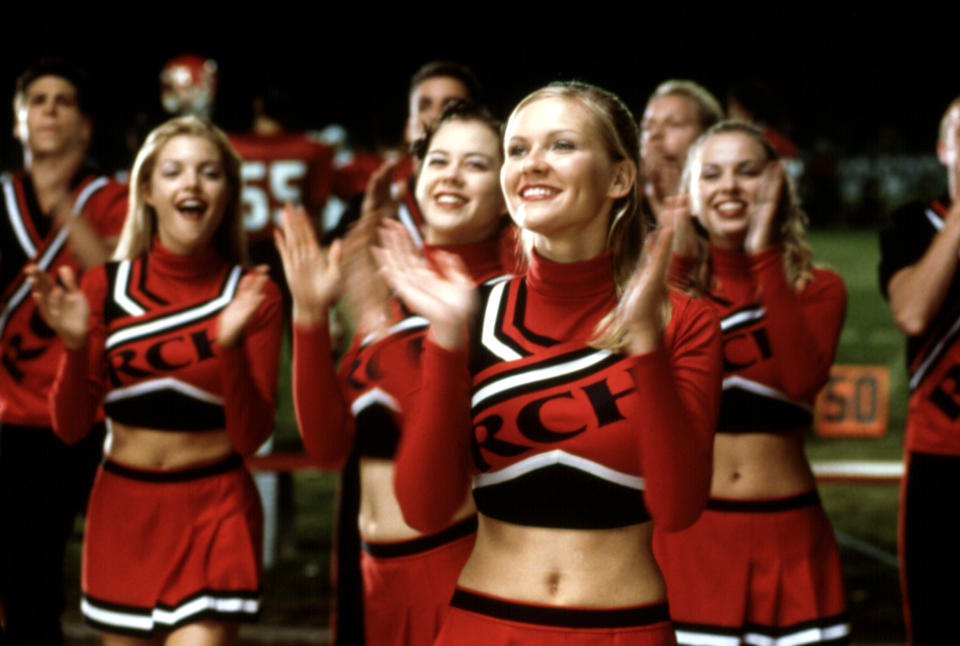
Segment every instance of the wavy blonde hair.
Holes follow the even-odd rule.
[[[213,244],[223,259],[230,263],[247,264],[246,241],[242,218],[240,193],[241,189],[240,158],[230,144],[225,134],[209,121],[193,116],[182,116],[167,121],[151,131],[138,152],[131,172],[129,206],[125,222],[113,257],[117,260],[133,258],[149,251],[152,240],[157,232],[157,216],[155,210],[144,201],[144,192],[151,179],[159,153],[170,140],[178,136],[191,136],[203,138],[216,145],[221,154],[224,173],[227,180],[228,199],[223,217],[214,235]]]
[[[788,174],[784,173],[784,185],[780,193],[780,199],[776,214],[778,241],[783,247],[783,258],[785,274],[790,284],[797,289],[812,278],[813,252],[806,240],[807,215],[801,208],[794,183]],[[762,148],[767,162],[779,162],[781,158],[759,128],[752,124],[738,120],[724,120],[712,126],[691,146],[681,182],[683,192],[694,195],[693,186],[700,175],[703,148],[706,141],[715,136],[723,134],[742,134],[749,137]],[[684,284],[675,286],[691,293],[705,294],[709,291],[712,274],[709,261],[708,242],[701,238],[697,258],[689,274],[685,278]]]

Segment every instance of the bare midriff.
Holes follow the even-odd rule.
[[[405,523],[399,503],[394,492],[394,479],[395,463],[390,459],[360,458],[360,494],[359,531],[364,540],[379,542],[395,542],[416,538],[423,535]],[[451,525],[476,513],[472,495],[468,493],[464,503],[451,520]]]
[[[785,497],[806,492],[815,487],[815,481],[803,449],[804,429],[786,432],[766,433],[717,433],[714,445],[714,466],[711,488],[711,497],[731,499],[764,499]]]
[[[199,431],[174,431],[135,427],[114,422],[107,452],[109,458],[126,465],[150,469],[177,469],[214,462],[233,453],[233,445],[224,430]]]
[[[665,586],[651,549],[653,523],[649,522],[611,529],[593,530],[543,528],[517,525],[480,515],[478,533],[475,548],[461,574],[457,585],[469,590],[517,601],[552,605],[606,608],[641,605],[663,601],[666,597]]]

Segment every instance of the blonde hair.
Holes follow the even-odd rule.
[[[658,85],[647,101],[648,106],[653,100],[665,96],[681,96],[691,101],[696,107],[701,131],[704,131],[723,119],[724,113],[720,102],[705,88],[692,80],[678,79],[670,79]]]
[[[240,159],[221,130],[208,121],[191,115],[171,119],[152,130],[138,152],[131,172],[129,206],[125,222],[113,257],[117,260],[132,258],[147,252],[157,231],[157,213],[144,200],[144,190],[151,180],[159,153],[168,142],[177,136],[191,136],[203,138],[215,144],[221,153],[223,169],[227,180],[228,198],[223,217],[214,235],[213,244],[223,259],[231,263],[246,264],[246,242],[241,210],[240,192],[241,188]]]
[[[628,161],[635,168],[635,179],[627,194],[613,202],[607,233],[606,248],[610,253],[612,271],[618,297],[622,294],[639,263],[646,231],[645,223],[641,215],[638,175],[640,166],[639,133],[636,121],[630,110],[616,94],[590,84],[576,81],[553,82],[528,95],[517,104],[507,121],[508,125],[524,107],[541,99],[558,98],[576,101],[590,113],[602,137],[610,157],[614,162]],[[617,323],[616,310],[612,310],[598,323],[591,346],[620,351],[625,345],[625,328]],[[529,254],[533,241],[531,234],[523,232],[522,241],[525,253]]]
[[[780,199],[775,217],[779,225],[777,232],[783,251],[784,270],[788,281],[795,289],[812,279],[813,253],[806,240],[807,215],[801,208],[794,183],[788,174],[784,173],[784,185],[780,193]],[[746,135],[763,148],[767,162],[779,162],[781,158],[759,128],[752,124],[737,120],[726,120],[718,123],[706,131],[691,147],[681,181],[682,190],[695,197],[694,184],[699,179],[704,143],[714,136],[733,133]],[[702,294],[709,292],[711,276],[707,241],[701,239],[698,257],[683,286],[685,291]]]

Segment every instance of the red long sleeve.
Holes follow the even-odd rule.
[[[328,327],[324,325],[311,329],[305,329],[295,325],[293,337],[293,376],[294,404],[300,435],[307,451],[320,467],[327,469],[339,469],[349,454],[353,444],[353,419],[342,392],[333,363]],[[349,362],[356,349],[356,344],[343,360]]]
[[[253,454],[273,431],[280,347],[282,336],[281,298],[279,288],[272,282],[267,282],[264,302],[244,330],[242,343],[230,348],[220,348],[220,363],[222,395],[224,400],[225,430],[237,451],[243,455]]]
[[[846,300],[844,285],[836,274],[823,270],[814,270],[813,280],[799,293],[787,283],[784,272],[782,250],[770,249],[751,258],[750,269],[756,283],[758,295],[765,308],[771,345],[777,368],[777,374],[784,392],[796,401],[811,402],[828,379],[830,367],[834,359],[845,316]]]
[[[422,376],[419,391],[411,391],[407,399],[411,413],[407,416],[397,453],[394,487],[406,524],[424,533],[434,533],[448,526],[452,517],[462,504],[469,488],[470,476],[469,455],[470,431],[472,427],[470,405],[471,378],[467,366],[466,351],[450,352],[434,344],[428,334],[422,357]]]
[[[668,531],[680,530],[692,524],[700,514],[708,498],[711,478],[713,437],[720,402],[721,352],[718,320],[710,307],[698,300],[686,299],[674,295],[672,320],[664,339],[664,347],[648,354],[637,357],[631,370],[645,416],[644,432],[640,433],[642,467],[646,482],[645,499],[647,507],[657,526]]]
[[[49,402],[54,432],[66,443],[73,444],[85,437],[97,415],[105,388],[103,375],[104,363],[103,353],[104,335],[103,307],[106,288],[105,272],[102,266],[86,272],[81,280],[81,288],[86,298],[89,309],[87,341],[83,349],[64,352],[60,360],[56,376],[49,393]]]

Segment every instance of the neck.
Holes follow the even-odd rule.
[[[714,236],[710,236],[709,240],[711,247],[724,250],[729,253],[745,253],[744,247],[745,237],[732,239],[728,238]]]
[[[749,275],[750,258],[742,248],[726,248],[716,244],[711,240],[710,252],[712,269],[715,274],[720,275]]]
[[[604,254],[606,246],[606,239],[599,239],[595,236],[585,235],[573,237],[548,237],[537,234],[534,240],[533,248],[541,257],[556,263],[571,263],[588,261]]]
[[[217,270],[226,264],[212,245],[208,245],[188,255],[180,255],[164,247],[158,238],[154,238],[149,255],[152,267],[159,273],[178,278],[201,280],[217,276]]]
[[[24,163],[26,170],[29,173],[41,210],[47,214],[64,195],[70,193],[71,183],[83,164],[84,154],[83,150],[55,155],[34,155],[29,150],[25,152]]]
[[[616,299],[616,293],[610,254],[605,252],[584,261],[560,263],[545,257],[536,250],[532,255],[526,277],[527,283],[533,290],[560,298],[569,299],[588,297],[592,298],[599,297]]]

